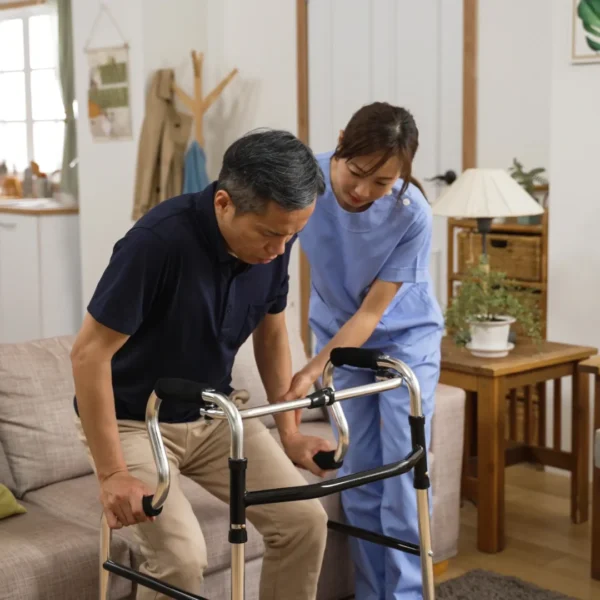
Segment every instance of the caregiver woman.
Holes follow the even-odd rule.
[[[344,346],[376,348],[405,362],[416,373],[421,389],[428,447],[430,442],[435,389],[439,379],[443,316],[434,295],[429,269],[433,217],[423,192],[411,176],[412,163],[418,146],[418,129],[411,114],[402,108],[379,102],[360,108],[340,134],[337,150],[317,156],[325,176],[326,192],[317,199],[316,209],[298,238],[311,266],[310,324],[317,341],[317,354],[294,378],[286,399],[304,397],[313,383],[320,377],[333,347]],[[412,450],[409,423],[410,404],[406,385],[394,390],[343,403],[352,441],[339,475],[373,468],[402,459]],[[342,492],[342,504],[348,524],[419,544],[416,496],[411,473]],[[422,599],[420,557],[351,538],[356,574],[356,598],[363,600]],[[374,373],[349,368],[336,370],[334,385],[338,389],[362,385],[374,380]]]

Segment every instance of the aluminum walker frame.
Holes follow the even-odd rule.
[[[374,350],[359,348],[335,348],[323,372],[323,388],[302,399],[241,410],[226,396],[204,385],[180,379],[162,379],[157,382],[147,404],[146,423],[157,468],[158,482],[154,495],[143,497],[144,512],[150,516],[158,516],[167,497],[170,485],[169,466],[159,427],[158,411],[162,401],[181,401],[198,404],[201,417],[212,419],[227,419],[231,432],[230,469],[230,518],[229,541],[231,545],[231,600],[244,600],[245,582],[246,506],[295,501],[319,498],[361,485],[414,471],[414,484],[417,500],[420,546],[341,523],[329,521],[330,529],[421,557],[423,600],[435,600],[428,492],[430,486],[425,435],[425,418],[422,413],[420,386],[413,371],[405,363]],[[313,459],[323,469],[336,469],[341,466],[349,444],[348,425],[339,401],[398,388],[404,381],[409,389],[411,413],[408,420],[411,430],[412,450],[403,460],[373,469],[302,486],[254,491],[247,491],[245,483],[246,463],[243,442],[243,420],[299,409],[328,407],[338,430],[338,444],[334,451],[318,453]],[[110,572],[178,600],[208,600],[172,586],[113,561],[110,557],[111,531],[103,514],[101,532],[100,565],[100,600],[108,600]],[[373,383],[335,392],[333,385],[333,369],[343,366],[374,370],[377,376]]]

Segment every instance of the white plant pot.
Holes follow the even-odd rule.
[[[510,329],[511,325],[517,320],[512,317],[506,316],[500,316],[494,321],[472,321],[470,325],[470,331],[471,339],[467,346],[471,353],[476,356],[495,358],[507,356],[514,347],[509,341]]]

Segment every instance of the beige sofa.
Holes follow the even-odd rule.
[[[84,600],[97,599],[100,509],[97,484],[73,426],[72,394],[73,390],[69,353],[73,339],[68,336],[20,344],[0,345],[0,482],[10,489],[27,512],[0,520],[0,599],[5,600]],[[462,456],[464,392],[440,384],[433,426],[433,444],[430,458],[433,494],[432,533],[435,563],[453,557],[457,551],[459,511],[459,488]],[[227,541],[228,507],[186,478],[184,486],[203,529],[210,553],[203,594],[210,599],[230,598],[230,548]],[[318,596],[319,600],[338,600],[352,595],[352,578],[346,538],[330,531]],[[263,404],[263,391],[248,342],[238,355],[234,375],[234,387],[249,389],[253,396],[252,404]],[[249,540],[246,546],[246,587],[248,600],[258,598],[258,585],[263,549],[261,538],[249,524]],[[117,562],[137,568],[141,558],[128,529],[113,534],[112,556]],[[302,427],[304,431],[334,439],[322,412],[310,410]],[[111,599],[135,598],[135,591],[128,581],[111,575]],[[297,332],[290,328],[295,369],[304,363],[302,345]],[[341,519],[338,497],[328,497],[323,501],[330,517]],[[272,428],[272,416],[263,420]],[[316,480],[304,471],[307,482]]]

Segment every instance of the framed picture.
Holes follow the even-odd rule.
[[[572,51],[571,62],[574,64],[583,64],[600,62],[600,0],[572,0]]]

